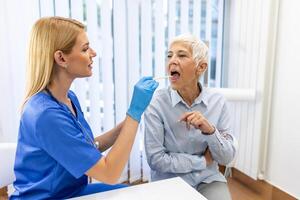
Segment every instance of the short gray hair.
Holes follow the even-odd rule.
[[[187,44],[192,50],[192,54],[193,58],[197,65],[201,62],[209,63],[208,62],[208,47],[204,42],[193,35],[189,34],[184,34],[174,37],[170,42],[169,47],[173,44],[178,42],[182,42]]]

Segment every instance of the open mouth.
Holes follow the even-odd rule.
[[[171,77],[171,81],[175,81],[179,79],[180,75],[180,73],[178,71],[174,70],[173,69],[170,73]]]

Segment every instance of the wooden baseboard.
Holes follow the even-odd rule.
[[[240,183],[245,185],[250,189],[254,191],[261,196],[262,196],[263,199],[270,200],[296,200],[296,198],[283,191],[267,182],[263,180],[255,180],[250,177],[246,175],[240,171],[234,168],[232,168],[232,178],[240,182]]]
[[[7,187],[2,187],[4,188],[0,188],[0,200],[7,200],[8,198],[7,191]]]

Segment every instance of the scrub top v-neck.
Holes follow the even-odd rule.
[[[9,199],[61,199],[71,197],[82,189],[88,182],[85,172],[95,165],[102,156],[101,152],[95,147],[93,142],[94,138],[91,130],[85,119],[76,95],[72,91],[68,91],[68,95],[73,105],[76,115],[75,117],[66,105],[59,102],[49,94],[45,92],[41,92],[35,95],[26,103],[21,117],[19,130],[17,150],[14,171],[15,169],[16,180],[14,183],[15,191]]]

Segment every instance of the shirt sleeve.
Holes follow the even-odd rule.
[[[75,177],[78,178],[85,174],[92,166],[96,164],[98,160],[102,157],[101,153],[85,138],[81,129],[77,127],[74,121],[64,110],[52,108],[49,108],[42,113],[37,122],[35,132],[37,140],[39,143],[40,147],[44,150],[70,173]]]
[[[183,153],[173,152],[169,152],[164,146],[164,132],[163,123],[152,104],[150,105],[146,111],[144,116],[145,134],[145,149],[148,163],[152,170],[154,170],[165,173],[188,173],[194,171],[202,170],[206,168],[206,162],[204,157],[199,155],[192,155]]]
[[[236,142],[234,137],[232,133],[231,123],[228,105],[225,100],[220,117],[217,124],[215,128],[215,132],[211,135],[207,135],[206,138],[209,148],[210,151],[214,160],[220,164],[222,165],[226,165],[232,161],[234,157],[236,150],[236,146],[233,144]]]

